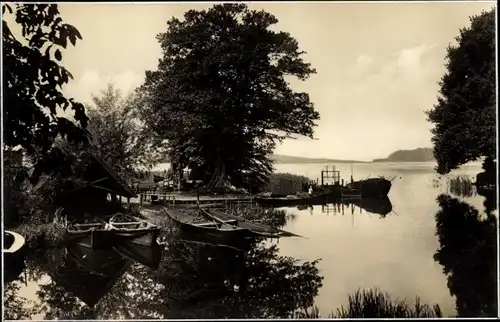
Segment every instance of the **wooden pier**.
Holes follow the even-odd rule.
[[[148,202],[174,206],[177,205],[188,205],[203,204],[201,205],[214,204],[228,205],[239,204],[249,204],[255,202],[253,196],[249,195],[240,196],[238,195],[222,195],[218,196],[202,195],[189,195],[176,192],[166,192],[168,193],[153,191],[147,191],[139,194],[139,201],[141,208],[145,201]]]

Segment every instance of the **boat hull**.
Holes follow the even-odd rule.
[[[392,186],[391,181],[381,178],[374,178],[353,182],[348,184],[347,187],[357,190],[359,190],[362,198],[378,198],[387,196]]]
[[[150,246],[146,246],[139,244],[124,242],[118,242],[113,248],[121,255],[153,269],[157,269],[160,263],[162,256],[162,249],[156,242]]]
[[[115,244],[117,236],[114,231],[106,229],[95,229],[97,230],[85,231],[66,231],[66,240],[71,243],[76,243],[83,247],[91,249],[102,249],[111,247]]]
[[[21,264],[24,260],[26,253],[27,248],[25,238],[19,234],[15,232],[9,231],[4,231],[4,244],[2,252],[3,254],[4,266],[17,266]]]
[[[253,237],[256,236],[248,229],[244,228],[224,229],[220,229],[209,227],[202,227],[182,220],[171,212],[164,209],[166,214],[174,224],[178,226],[183,232],[190,234],[200,234],[226,241],[230,241]],[[182,215],[179,217],[182,218]]]
[[[117,229],[116,228],[115,232],[120,241],[145,246],[151,246],[157,243],[157,238],[160,232],[159,228],[154,228],[142,229],[132,231],[128,231]]]

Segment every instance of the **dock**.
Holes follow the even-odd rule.
[[[177,192],[167,192],[147,191],[139,193],[139,202],[142,207],[144,201],[148,202],[166,205],[181,205],[210,204],[223,204],[227,205],[232,204],[250,204],[255,202],[253,196],[249,195],[222,194],[220,195],[203,195],[189,194]]]

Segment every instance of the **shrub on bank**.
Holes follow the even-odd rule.
[[[311,182],[311,179],[305,176],[288,173],[272,173],[270,177],[267,185],[263,191],[268,191],[274,194],[278,194],[282,195],[293,194],[303,191],[303,186]]]

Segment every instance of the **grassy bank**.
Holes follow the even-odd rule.
[[[416,297],[415,302],[412,303],[406,300],[392,299],[389,293],[383,292],[379,288],[358,290],[353,294],[349,295],[348,300],[348,307],[341,306],[336,312],[331,312],[327,318],[442,318],[442,313],[439,305],[431,306],[427,304],[422,304],[419,297]],[[296,318],[321,318],[318,306],[312,308],[298,313]]]
[[[20,234],[24,237],[26,241],[26,245],[31,249],[49,248],[61,246],[64,242],[65,230],[64,226],[57,222],[45,223],[40,224],[31,222],[28,222],[19,224],[10,229]]]
[[[294,194],[298,192],[302,191],[302,185],[311,182],[311,179],[305,176],[297,175],[289,173],[272,173],[268,183],[264,190],[264,191],[268,191],[274,194],[284,194],[282,195],[290,194]]]

